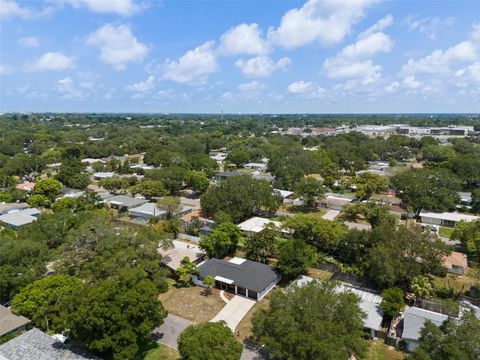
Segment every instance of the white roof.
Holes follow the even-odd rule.
[[[160,216],[167,213],[155,204],[153,203],[146,203],[136,207],[132,208],[128,211],[131,213],[133,212],[135,213],[139,213],[152,216]]]
[[[41,212],[37,209],[33,208],[28,209],[11,212],[0,216],[0,222],[16,227],[24,225],[29,224],[37,220],[33,215],[37,215]]]
[[[439,213],[433,212],[424,211],[420,212],[420,217],[425,217],[435,219],[445,220],[449,221],[453,221],[457,222],[462,220],[467,222],[472,221],[476,221],[474,220],[480,219],[480,217],[476,216],[459,213],[453,212],[443,212]]]
[[[94,177],[103,178],[109,178],[114,176],[115,175],[114,172],[97,172],[93,174]]]
[[[283,197],[281,198],[286,198],[293,194],[295,192],[284,190],[278,189],[274,189],[274,191],[278,192]]]
[[[86,163],[91,164],[99,162],[101,163],[105,163],[105,161],[101,159],[87,158],[81,160],[82,163]]]
[[[448,316],[438,313],[420,308],[414,307],[407,307],[404,313],[404,328],[402,338],[407,339],[418,340],[420,336],[420,332],[424,325],[427,320],[431,321],[434,325],[439,326],[448,318]]]
[[[258,217],[253,217],[239,224],[238,225],[238,226],[242,231],[253,232],[257,233],[262,231],[263,230],[264,230],[267,225],[267,224],[272,223],[279,227],[282,225],[278,222],[269,220],[269,219]]]
[[[215,276],[215,280],[225,283],[229,284],[233,284],[234,281],[230,279],[225,278],[220,276]]]
[[[239,265],[246,261],[246,259],[237,257],[233,257],[233,258],[229,260],[229,262],[235,264]]]

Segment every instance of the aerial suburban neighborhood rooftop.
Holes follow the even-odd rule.
[[[300,0],[296,1],[0,0],[0,360],[480,360],[480,1]]]

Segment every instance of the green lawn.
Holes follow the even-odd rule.
[[[366,358],[368,360],[402,360],[406,358],[406,354],[402,352],[395,349],[395,348],[384,343],[384,341],[380,339],[371,342]]]
[[[445,237],[450,239],[452,234],[454,230],[453,228],[442,227],[441,226],[439,230],[439,234],[441,237]]]
[[[154,348],[147,352],[143,360],[175,360],[179,359],[179,352],[166,346],[162,344],[157,344],[157,347]]]

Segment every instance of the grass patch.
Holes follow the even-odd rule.
[[[155,348],[152,349],[148,351],[143,359],[144,360],[175,360],[179,359],[180,355],[179,355],[178,351],[177,351],[166,346],[162,344],[157,343]]]
[[[469,291],[471,285],[478,283],[478,280],[471,276],[448,274],[445,278],[434,276],[432,276],[435,289],[446,288],[451,288],[457,293],[463,290],[463,292]]]
[[[322,280],[328,280],[332,278],[333,273],[328,271],[315,268],[309,268],[307,274],[309,276],[313,278],[313,279]]]
[[[371,342],[371,344],[367,353],[366,360],[402,360],[406,358],[406,354],[396,349],[392,346],[387,345],[380,339]]]
[[[199,323],[211,320],[226,304],[220,298],[218,289],[213,289],[212,294],[208,296],[204,295],[204,288],[197,286],[182,288],[170,288],[167,292],[160,295],[159,297],[165,309],[171,313],[192,321],[196,323]]]
[[[441,227],[440,226],[439,232],[439,236],[444,237],[450,239],[452,234],[454,230],[453,228]]]
[[[235,330],[235,335],[238,340],[242,342],[248,342],[250,337],[252,336],[252,323],[251,321],[253,316],[258,310],[263,309],[267,309],[269,301],[268,300],[268,295],[259,302],[254,305],[240,322],[237,326]]]

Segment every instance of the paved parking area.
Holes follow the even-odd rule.
[[[210,322],[225,321],[228,327],[233,331],[239,323],[248,312],[256,303],[254,300],[248,299],[240,296],[236,296],[225,305],[225,306]]]
[[[174,349],[178,349],[177,340],[180,334],[186,328],[194,323],[191,321],[182,318],[173,314],[169,314],[162,325],[158,327],[153,330],[153,334],[157,341],[169,347]]]

